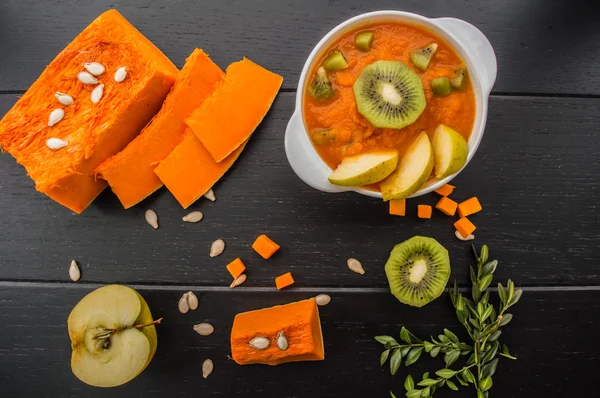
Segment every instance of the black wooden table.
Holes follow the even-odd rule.
[[[477,244],[487,243],[500,264],[495,277],[514,280],[526,290],[503,337],[518,361],[502,361],[494,378],[493,397],[555,397],[598,396],[597,371],[600,367],[600,346],[594,342],[600,333],[600,160],[600,33],[597,0],[451,0],[301,1],[292,0],[234,1],[220,0],[188,1],[128,0],[64,1],[4,0],[0,6],[0,115],[5,114],[54,56],[83,28],[105,9],[115,7],[179,66],[195,46],[205,49],[222,68],[244,55],[285,77],[282,91],[236,165],[216,187],[217,202],[202,200],[192,207],[204,211],[205,219],[199,224],[182,224],[183,210],[165,189],[125,212],[108,189],[79,217],[34,190],[32,182],[9,155],[0,156],[0,397],[11,396],[144,396],[387,397],[390,389],[403,396],[404,367],[393,377],[379,366],[380,345],[372,339],[376,334],[396,334],[402,324],[423,337],[439,333],[444,326],[459,329],[447,294],[421,310],[401,305],[389,294],[383,266],[393,245],[417,234],[435,237],[450,250],[454,276],[462,287],[468,287],[468,267],[472,261],[470,246],[454,238],[450,218],[435,213],[431,221],[389,216],[382,202],[352,193],[333,195],[316,191],[301,182],[289,167],[283,149],[283,133],[294,106],[295,89],[302,66],[314,44],[336,24],[356,14],[377,9],[400,9],[430,16],[452,16],[472,22],[488,36],[498,56],[498,78],[490,101],[488,125],[482,145],[469,167],[455,180],[457,201],[477,194],[485,210],[476,216]],[[89,388],[71,374],[66,319],[73,305],[88,292],[105,283],[125,283],[141,291],[155,314],[166,319],[159,329],[158,353],[143,374],[125,386],[109,390]],[[321,310],[327,356],[324,362],[242,367],[227,359],[229,331],[235,313],[311,297],[318,293],[329,293],[334,300]],[[266,233],[283,247],[274,258],[265,263],[249,246],[259,233]],[[239,256],[247,263],[249,279],[241,288],[229,290],[230,277],[223,265]],[[177,299],[191,289],[202,299],[199,310],[183,315],[177,311]],[[297,281],[293,288],[276,292],[272,278],[291,270]],[[201,339],[191,326],[204,320],[214,324],[216,333]],[[74,285],[66,271],[72,258],[80,262],[83,278]],[[160,230],[149,228],[142,215],[148,207],[160,214]],[[222,257],[208,257],[210,243],[220,237],[228,244]],[[349,257],[361,259],[367,274],[352,274],[344,264]],[[439,360],[422,360],[409,371],[414,374],[437,369]],[[215,372],[206,380],[201,377],[201,363],[208,357],[215,362]],[[408,202],[408,213],[415,213],[417,203],[436,203],[436,194]],[[474,396],[473,390],[459,392],[439,391],[438,397]]]

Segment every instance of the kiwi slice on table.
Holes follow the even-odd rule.
[[[450,80],[450,84],[454,89],[459,90],[464,86],[464,83],[466,79],[467,73],[467,69],[463,67],[461,67],[455,72],[455,76]]]
[[[438,43],[430,43],[429,45],[423,48],[418,49],[410,51],[409,56],[411,63],[417,68],[422,71],[425,71],[428,67],[431,60],[436,53],[438,47]]]
[[[356,100],[358,112],[377,128],[387,128],[400,129],[415,122],[425,108],[426,102],[424,91],[421,79],[418,75],[403,63],[399,61],[382,61],[374,62],[363,69],[354,84],[353,89]]]
[[[326,57],[322,64],[324,68],[328,71],[337,71],[342,70],[348,67],[348,64],[344,56],[339,50],[334,51]]]
[[[431,82],[430,82],[433,93],[437,96],[444,96],[450,94],[452,90],[450,80],[446,77],[441,77],[431,80]]]
[[[395,246],[386,264],[385,269],[391,292],[400,302],[417,307],[422,307],[440,296],[444,290],[450,275],[450,263],[448,251],[433,238],[416,236]]]
[[[330,81],[324,68],[323,67],[319,67],[309,87],[308,91],[310,95],[314,98],[318,100],[325,100],[329,99],[335,94]]]
[[[370,31],[359,32],[355,37],[355,41],[354,42],[356,47],[361,50],[364,51],[369,51],[371,48],[374,37],[374,32]]]

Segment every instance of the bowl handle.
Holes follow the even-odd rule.
[[[486,94],[490,93],[495,82],[497,74],[497,60],[492,46],[487,38],[478,28],[467,22],[459,19],[451,18],[439,18],[434,20],[439,25],[450,33],[461,45],[469,54],[475,62],[483,64],[483,68],[479,70],[482,85]]]
[[[306,132],[300,111],[296,109],[288,124],[285,135],[285,149],[288,160],[292,168],[299,178],[312,187],[325,192],[340,192],[349,190],[333,185],[327,180],[327,176],[331,173],[331,170],[321,159],[314,148]]]

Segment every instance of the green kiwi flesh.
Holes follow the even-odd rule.
[[[323,62],[323,67],[328,71],[337,71],[342,70],[348,67],[348,64],[345,58],[341,52],[336,50],[329,55]]]
[[[450,80],[446,77],[441,77],[431,80],[431,82],[430,82],[433,93],[437,96],[444,96],[450,94],[452,90]]]
[[[438,43],[430,43],[429,45],[423,48],[410,51],[409,56],[411,63],[417,68],[422,71],[425,71],[428,67],[431,60],[434,56],[436,52],[438,47]]]
[[[415,122],[426,107],[426,100],[421,79],[418,75],[403,63],[399,61],[385,61],[381,60],[364,67],[353,86],[358,112],[363,116],[374,126],[378,128],[387,128],[400,129]]]
[[[308,91],[311,96],[316,99],[322,101],[329,99],[335,94],[324,67],[319,67],[309,87]]]
[[[440,296],[444,291],[450,275],[450,263],[448,251],[433,238],[416,236],[395,246],[385,266],[385,270],[392,294],[402,303],[417,307],[422,307]]]
[[[370,31],[359,32],[355,37],[355,45],[359,50],[364,51],[369,51],[371,48],[374,37],[374,32]]]
[[[467,69],[463,67],[457,70],[454,77],[450,80],[450,84],[454,89],[459,90],[464,86],[464,84],[466,77],[467,73]]]

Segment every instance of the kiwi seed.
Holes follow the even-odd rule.
[[[425,71],[428,67],[431,60],[436,53],[438,47],[438,43],[431,43],[424,48],[413,50],[409,53],[409,57],[412,64],[421,71]]]
[[[322,66],[318,68],[314,78],[309,87],[308,91],[311,96],[316,99],[322,101],[326,100],[330,98],[334,95],[334,91],[324,68]]]
[[[431,82],[430,82],[433,93],[437,96],[444,96],[450,94],[452,90],[451,91],[451,87],[450,80],[446,77],[441,77],[431,80]]]
[[[387,128],[400,129],[415,122],[425,108],[426,101],[421,78],[403,63],[399,61],[376,61],[363,69],[353,86],[358,112],[377,128]]]
[[[450,263],[448,251],[433,238],[417,236],[395,246],[386,264],[385,269],[391,292],[400,302],[417,307],[422,307],[441,295],[444,290],[450,275]]]

